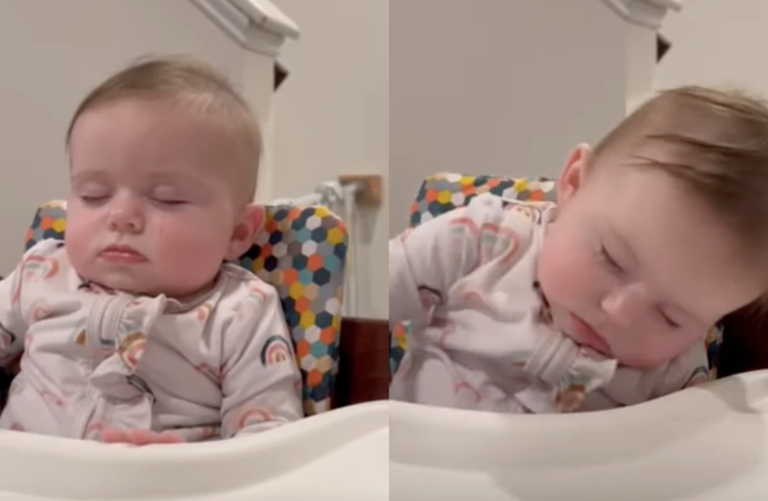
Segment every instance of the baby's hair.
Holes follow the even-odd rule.
[[[260,128],[249,106],[226,77],[205,62],[189,56],[168,56],[162,57],[144,56],[110,77],[90,92],[77,108],[67,130],[66,143],[68,148],[77,119],[85,112],[97,107],[126,99],[143,99],[163,101],[172,106],[179,106],[188,112],[204,115],[217,122],[243,147],[249,161],[244,173],[246,177],[240,185],[244,199],[251,202],[255,195],[260,160],[263,145]]]
[[[693,86],[686,86],[661,92],[641,106],[603,139],[594,150],[595,162],[601,156],[629,157],[628,164],[658,168],[672,175],[722,217],[724,222],[732,227],[752,258],[764,256],[768,262],[768,105],[761,99],[736,90],[722,90]],[[655,147],[661,148],[663,159],[645,153]]]

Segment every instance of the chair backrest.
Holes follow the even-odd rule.
[[[339,359],[340,321],[344,279],[344,268],[348,245],[347,232],[341,220],[325,207],[266,206],[264,229],[256,235],[253,246],[240,258],[240,264],[276,288],[280,296],[288,325],[291,331],[303,380],[303,398],[305,415],[313,415],[332,408],[333,387]],[[26,235],[26,249],[45,238],[63,239],[66,228],[66,202],[54,201],[40,206]]]
[[[423,183],[411,208],[410,225],[412,227],[461,206],[468,204],[471,199],[482,193],[490,193],[507,199],[523,201],[556,201],[556,183],[554,179],[541,177],[537,178],[509,178],[494,176],[467,176],[459,174],[441,173],[427,178]],[[395,372],[407,348],[408,323],[395,325],[391,334],[390,353],[390,363],[391,375]],[[706,340],[710,366],[714,377],[716,377],[717,357],[722,338],[722,329],[715,325],[708,334]]]

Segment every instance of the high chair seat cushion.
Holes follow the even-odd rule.
[[[528,178],[509,178],[497,176],[472,176],[449,173],[440,173],[427,178],[423,183],[411,208],[410,227],[414,227],[433,218],[469,203],[471,199],[480,194],[489,193],[511,200],[528,201],[556,201],[556,183],[554,179],[542,177]],[[390,354],[390,370],[394,374],[407,349],[408,323],[394,325],[391,333]],[[708,334],[706,340],[712,378],[717,377],[718,350],[722,341],[722,329],[715,325]]]
[[[266,206],[264,227],[256,235],[253,246],[240,258],[240,264],[276,288],[281,298],[285,316],[291,332],[303,380],[303,402],[306,415],[312,415],[331,409],[334,379],[338,369],[341,309],[344,280],[344,267],[348,245],[347,232],[341,220],[325,207]],[[63,239],[66,228],[66,202],[53,201],[39,207],[26,236],[26,249],[47,238]]]

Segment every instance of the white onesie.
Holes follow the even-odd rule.
[[[626,368],[588,348],[580,346],[548,325],[547,311],[536,281],[536,265],[545,226],[554,214],[555,206],[550,203],[521,203],[486,194],[475,197],[466,207],[454,210],[408,231],[391,241],[389,246],[390,324],[408,320],[413,322],[408,349],[390,386],[390,398],[431,405],[501,412],[555,412],[567,410],[595,410],[635,404],[673,392],[708,379],[708,363],[703,340],[678,358],[650,370],[643,371]]]
[[[12,382],[7,403],[0,417],[0,427],[63,437],[97,439],[103,428],[139,429],[157,431],[177,430],[186,441],[231,437],[241,433],[256,432],[303,418],[300,396],[301,379],[276,291],[246,270],[230,263],[223,266],[212,289],[182,303],[164,296],[151,297],[109,292],[83,281],[69,264],[62,241],[44,240],[28,251],[12,275],[0,282],[0,355],[4,364],[24,350],[20,373]]]

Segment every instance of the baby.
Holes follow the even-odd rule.
[[[557,183],[557,204],[513,202],[487,194],[475,197],[468,205],[424,223],[390,241],[390,322],[414,321],[409,349],[392,381],[390,398],[431,405],[512,413],[539,413],[605,409],[641,403],[709,379],[704,342],[707,332],[721,317],[760,298],[768,287],[768,109],[763,103],[738,93],[686,87],[660,93],[626,119],[593,149],[583,144],[572,152]]]
[[[2,428],[66,437],[145,444],[226,438],[262,431],[303,417],[300,395],[301,380],[277,292],[244,268],[225,262],[237,260],[250,246],[263,218],[263,209],[253,203],[261,148],[259,129],[245,102],[225,79],[203,63],[183,58],[143,60],[109,78],[86,97],[74,115],[67,135],[70,175],[65,242],[46,239],[29,250],[11,276],[0,282],[0,353],[6,363],[21,354],[20,372],[13,381],[0,421]]]

